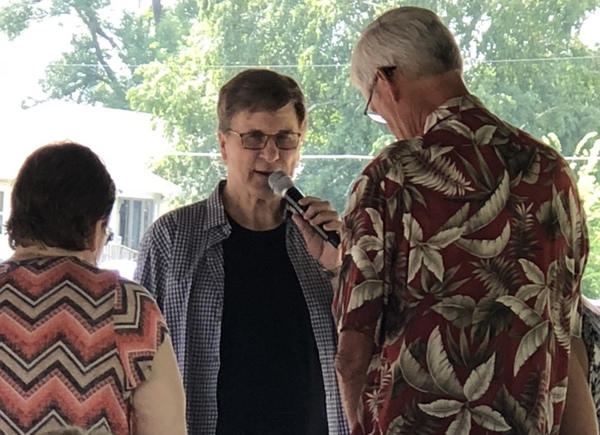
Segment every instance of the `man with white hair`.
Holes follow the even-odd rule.
[[[384,148],[362,174],[352,190],[344,219],[342,283],[334,304],[340,335],[336,364],[344,406],[354,434],[542,434],[557,433],[598,434],[592,404],[581,366],[570,355],[572,342],[579,343],[579,286],[588,253],[588,238],[581,204],[570,166],[557,151],[494,116],[467,89],[462,79],[462,61],[459,48],[449,30],[432,11],[414,7],[401,7],[383,14],[365,29],[352,54],[351,80],[368,101],[364,114],[386,125],[399,141]]]

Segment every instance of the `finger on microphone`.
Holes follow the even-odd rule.
[[[296,224],[301,230],[305,230],[310,227],[312,226],[310,224],[302,215],[298,214],[294,214],[293,213],[292,218]]]
[[[323,228],[328,231],[333,231],[339,233],[341,232],[342,226],[343,225],[341,221],[337,220],[332,220],[323,224]]]
[[[311,220],[317,216],[323,213],[329,213],[338,214],[332,208],[330,203],[314,197],[303,197],[298,203],[302,206],[306,208],[304,214],[305,218]],[[335,219],[334,215],[330,219]]]
[[[306,197],[299,189],[295,187],[293,181],[288,175],[281,171],[276,171],[271,174],[268,179],[269,185],[274,193],[284,198],[293,210],[308,219],[312,219],[321,212],[331,210],[331,205],[327,202],[315,197]],[[314,225],[313,228],[323,239],[327,241],[336,248],[340,245],[340,237],[338,233],[334,231],[328,231],[322,228],[322,225]]]
[[[321,225],[321,224],[325,225],[331,222],[339,221],[339,217],[336,211],[330,210],[325,211],[321,211],[316,213],[309,217],[310,216],[304,215],[309,220],[312,225]]]

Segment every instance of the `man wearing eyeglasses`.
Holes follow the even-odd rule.
[[[341,288],[334,305],[340,333],[336,363],[344,406],[354,434],[594,434],[598,434],[592,401],[581,366],[571,354],[571,347],[580,346],[578,306],[581,279],[589,250],[586,225],[573,174],[566,160],[555,150],[494,116],[463,84],[461,52],[450,31],[432,11],[415,7],[401,7],[383,14],[364,30],[352,55],[351,80],[367,99],[366,115],[386,125],[399,141],[386,147],[363,172],[353,189],[343,221]]]
[[[218,137],[222,157],[227,169],[227,176],[208,199],[167,214],[154,223],[143,239],[137,273],[139,280],[155,295],[170,328],[186,388],[189,434],[304,435],[346,434],[348,430],[343,414],[334,367],[336,332],[330,309],[333,295],[331,280],[340,266],[340,253],[315,233],[311,226],[322,224],[326,230],[337,231],[341,225],[339,217],[328,202],[312,197],[303,198],[301,205],[309,206],[304,215],[290,215],[280,197],[275,196],[268,184],[268,175],[280,170],[292,177],[299,160],[300,149],[307,125],[304,97],[297,83],[289,77],[267,70],[258,69],[241,72],[220,89],[217,111],[219,120]]]

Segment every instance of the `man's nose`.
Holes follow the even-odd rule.
[[[276,145],[274,137],[269,137],[265,146],[261,151],[262,157],[265,161],[271,162],[276,161],[279,157],[279,149]]]

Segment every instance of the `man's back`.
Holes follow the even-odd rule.
[[[552,149],[496,119],[473,97],[468,95],[448,102],[427,118],[424,137],[389,145],[365,171],[354,189],[344,221],[349,230],[344,245],[353,247],[351,264],[345,264],[341,296],[335,304],[341,316],[340,328],[365,332],[379,346],[373,360],[363,396],[364,432],[386,433],[391,427],[411,433],[444,433],[451,428],[463,433],[503,432],[512,429],[519,433],[550,433],[559,424],[566,395],[567,365],[571,334],[578,334],[577,309],[578,286],[587,253],[587,237],[575,186],[566,162]],[[373,237],[386,242],[376,244]]]

